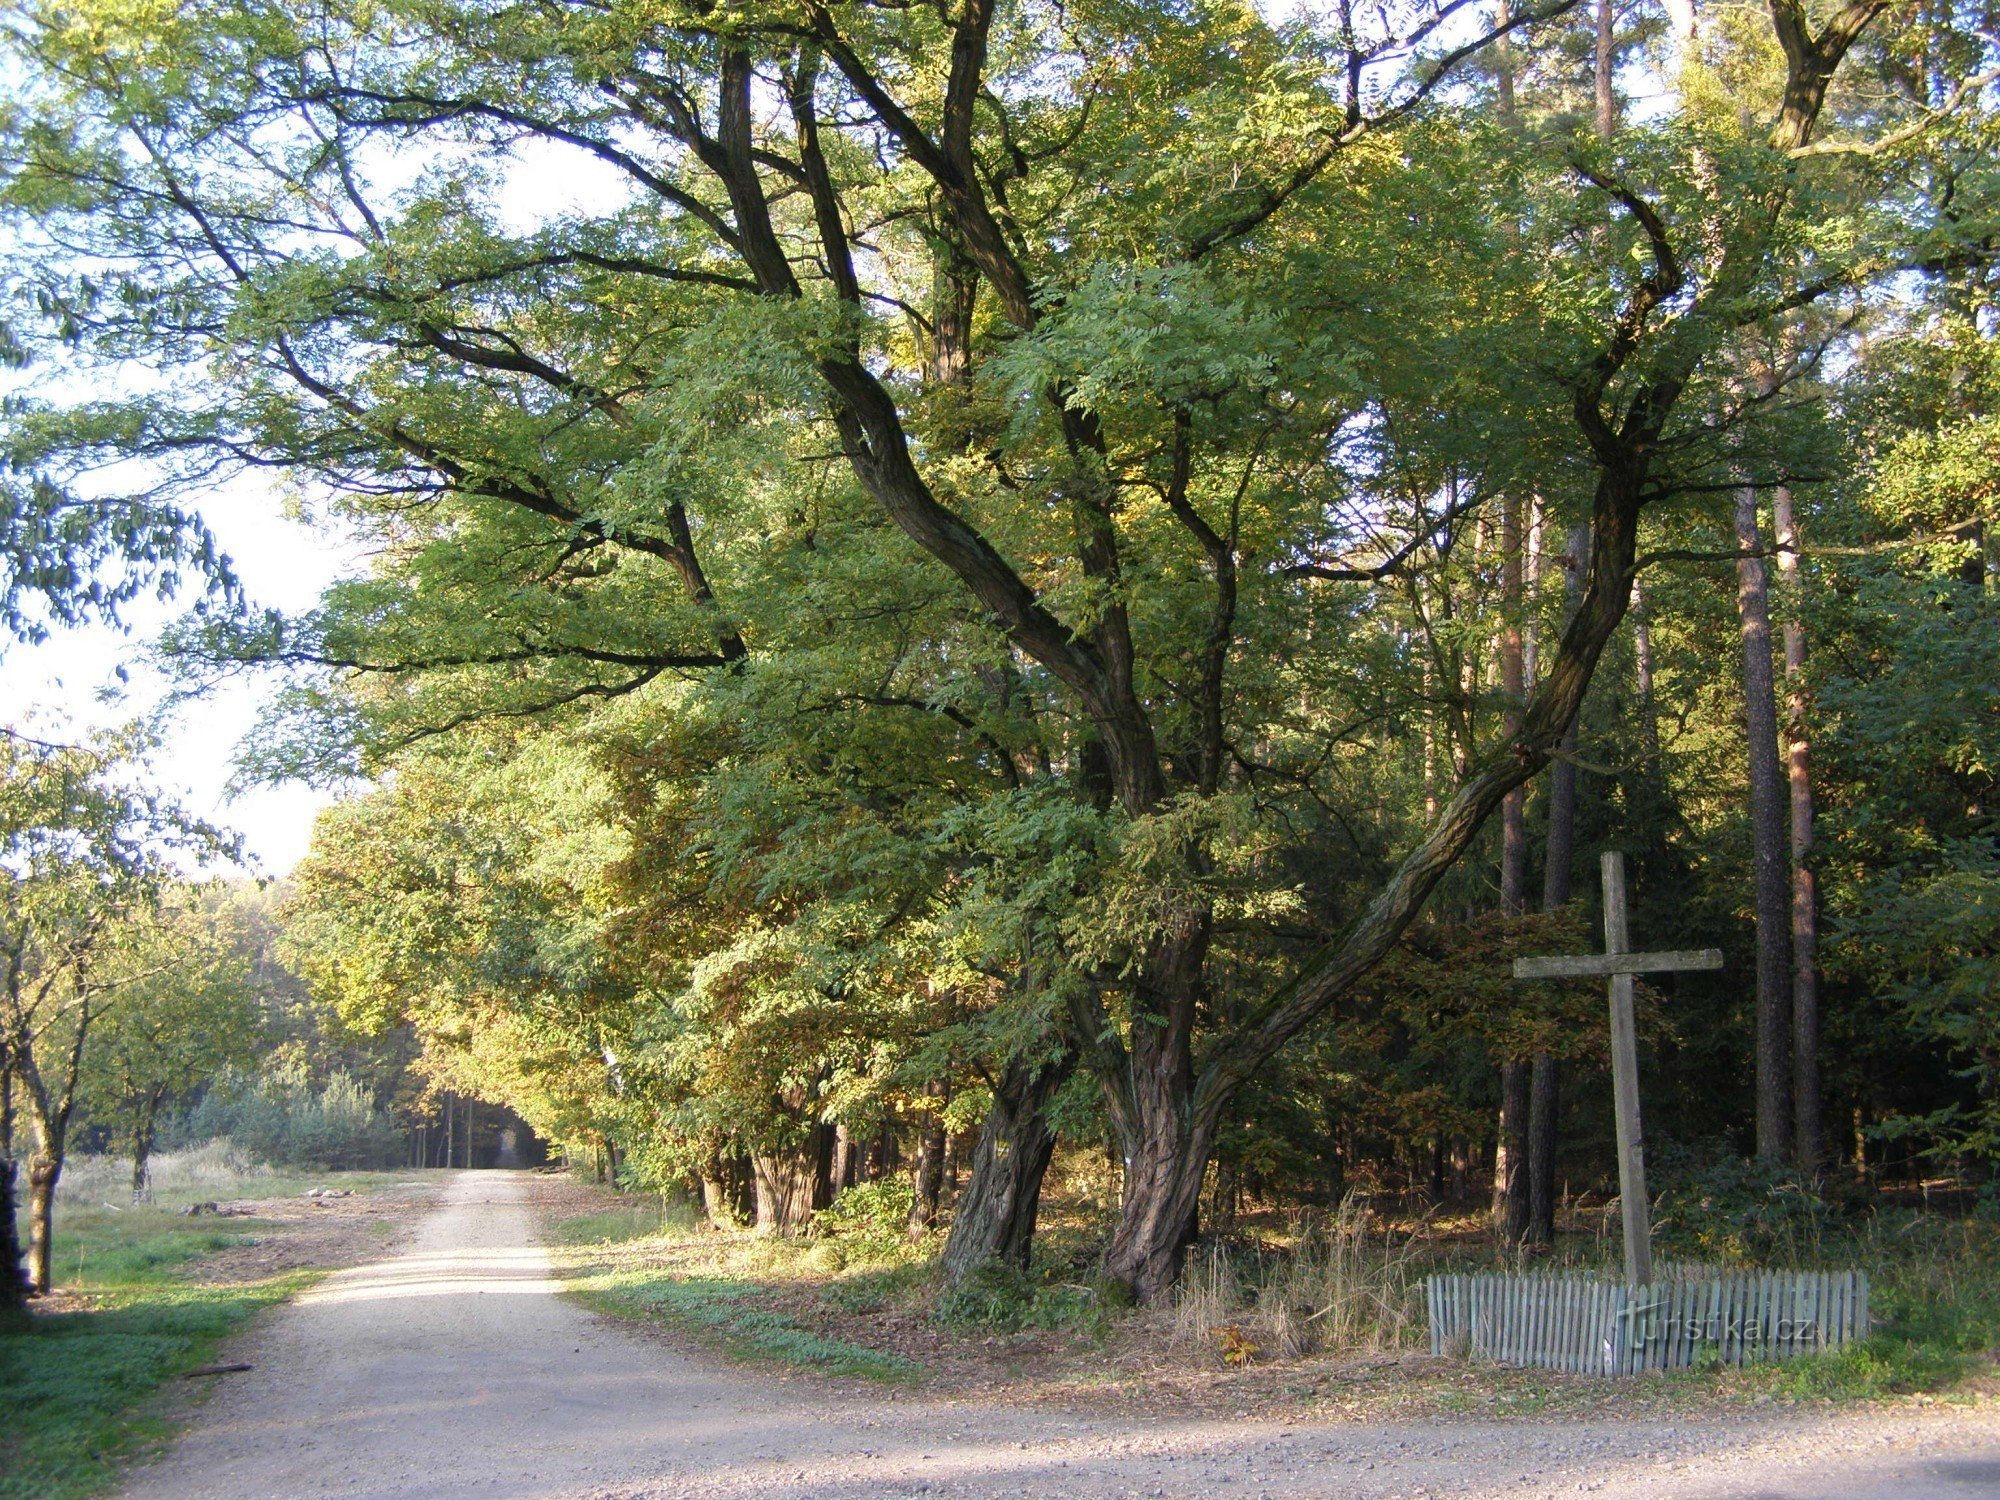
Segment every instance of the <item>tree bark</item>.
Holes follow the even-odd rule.
[[[1492,1216],[1495,1231],[1506,1244],[1519,1244],[1526,1235],[1529,1219],[1527,1168],[1529,1115],[1531,1104],[1531,1066],[1527,1061],[1509,1060],[1501,1066],[1501,1101],[1495,1156]]]
[[[1617,104],[1614,86],[1615,64],[1615,0],[1597,0],[1595,15],[1594,66],[1595,126],[1600,138],[1608,141],[1615,135],[1617,124]]]
[[[993,1101],[975,1147],[970,1177],[955,1209],[942,1261],[945,1274],[951,1282],[961,1281],[980,1266],[994,1260],[1023,1271],[1030,1265],[1041,1187],[1057,1139],[1045,1116],[1046,1107],[1074,1070],[1075,1056],[1067,1054],[1054,1061],[1037,1065],[1018,1060],[1011,1062],[994,1083]]]
[[[1544,1247],[1554,1240],[1561,1062],[1553,1053],[1541,1053],[1532,1058],[1528,1134],[1528,1242]],[[1572,899],[1578,773],[1574,758],[1579,744],[1580,712],[1570,723],[1549,770],[1548,824],[1545,838],[1542,901],[1544,912],[1555,912]],[[1590,543],[1588,528],[1574,525],[1567,535],[1564,558],[1566,606],[1573,609],[1579,596]]]
[[[30,1241],[28,1263],[28,1276],[31,1289],[38,1294],[47,1294],[52,1286],[53,1201],[62,1164],[59,1156],[53,1156],[38,1150],[29,1163]]]
[[[944,1118],[947,1093],[944,1080],[932,1079],[925,1086],[925,1106],[918,1134],[918,1146],[912,1174],[912,1205],[907,1227],[911,1240],[920,1240],[937,1220],[943,1185],[947,1135]]]
[[[1756,923],[1756,1151],[1761,1159],[1781,1163],[1790,1159],[1794,1126],[1791,1091],[1793,1056],[1785,795],[1777,748],[1778,736],[1767,574],[1762,556],[1745,556],[1737,560],[1738,606],[1743,659],[1749,803]],[[1753,553],[1761,549],[1755,489],[1746,485],[1737,492],[1735,532],[1740,553]]]
[[[150,1175],[149,1166],[156,1136],[156,1118],[159,1101],[155,1099],[145,1104],[136,1119],[133,1135],[133,1161],[132,1198],[134,1203],[145,1202],[150,1196]]]
[[[811,1148],[753,1156],[757,1231],[768,1234],[794,1233],[809,1225],[814,1211],[818,1177],[816,1151]]]
[[[1641,743],[1646,762],[1646,775],[1653,778],[1660,774],[1659,758],[1661,749],[1655,694],[1655,670],[1649,618],[1641,585],[1635,577],[1631,587],[1631,612],[1633,624],[1635,684]]]
[[[1824,1156],[1819,1048],[1819,1004],[1817,980],[1817,889],[1811,858],[1815,836],[1806,672],[1807,645],[1802,614],[1799,536],[1791,488],[1782,484],[1773,491],[1774,528],[1786,605],[1783,641],[1786,688],[1786,761],[1790,812],[1792,998],[1794,1149],[1798,1168],[1809,1177],[1818,1176]]]
[[[24,1263],[18,1228],[17,1203],[18,1166],[14,1149],[15,1130],[14,1079],[5,1044],[0,1042],[0,1314],[18,1309],[25,1304],[31,1285]]]
[[[1521,1242],[1528,1228],[1527,1151],[1530,1103],[1528,1063],[1510,1058],[1501,1064],[1501,1103],[1495,1159],[1492,1212],[1494,1229],[1508,1245]],[[1521,503],[1510,497],[1502,503],[1501,542],[1503,620],[1499,644],[1503,722],[1509,739],[1518,732],[1520,708],[1525,694],[1524,608]],[[1514,919],[1525,911],[1527,868],[1526,783],[1508,792],[1501,805],[1500,913]]]

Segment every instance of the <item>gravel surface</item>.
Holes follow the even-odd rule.
[[[1321,1497],[1602,1495],[1753,1500],[1952,1500],[2000,1495],[2000,1410],[1979,1408],[1845,1408],[1713,1418],[1287,1422],[1156,1417],[1126,1420],[980,1405],[924,1392],[869,1389],[735,1368],[599,1318],[562,1296],[536,1235],[538,1205],[555,1191],[530,1173],[461,1173],[397,1253],[339,1274],[264,1320],[226,1354],[254,1369],[227,1377],[171,1454],[131,1478],[130,1497],[513,1496],[553,1500],[664,1500],[668,1497],[848,1500],[863,1497]]]

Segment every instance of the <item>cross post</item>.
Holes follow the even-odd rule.
[[[1650,1285],[1653,1274],[1639,1094],[1633,978],[1637,973],[1720,969],[1723,955],[1715,949],[1638,953],[1629,951],[1625,874],[1622,852],[1608,850],[1601,855],[1605,948],[1604,954],[1523,958],[1514,961],[1513,972],[1516,978],[1606,977],[1608,981],[1613,1082],[1626,1281],[1630,1287]]]

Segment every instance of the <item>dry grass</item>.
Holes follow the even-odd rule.
[[[271,1167],[254,1163],[237,1151],[228,1138],[218,1138],[199,1146],[155,1155],[149,1160],[151,1196],[157,1202],[178,1204],[184,1201],[218,1200],[262,1195],[277,1175]],[[122,1207],[131,1201],[131,1158],[120,1155],[78,1155],[68,1158],[56,1189],[58,1207]]]
[[[1433,1268],[1434,1254],[1425,1223],[1400,1233],[1350,1198],[1332,1218],[1300,1224],[1291,1245],[1283,1251],[1213,1242],[1190,1258],[1174,1310],[1174,1338],[1183,1348],[1239,1365],[1258,1358],[1293,1358],[1316,1353],[1370,1353],[1418,1347],[1423,1338],[1423,1277]]]

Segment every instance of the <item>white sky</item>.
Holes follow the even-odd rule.
[[[152,768],[154,783],[179,795],[189,810],[244,834],[252,874],[286,875],[306,851],[314,817],[336,794],[299,785],[253,786],[229,795],[238,745],[279,683],[274,673],[232,679],[178,715]],[[0,703],[8,721],[60,738],[129,721],[158,707],[168,693],[161,677],[137,666],[151,637],[182,613],[186,601],[167,603],[147,599],[131,607],[129,633],[99,626],[58,632],[39,646],[8,641],[0,658]],[[293,611],[311,607],[324,587],[360,563],[355,551],[288,517],[278,494],[257,477],[220,486],[199,507],[234,563],[252,603]],[[123,685],[114,676],[121,665],[133,670]]]

